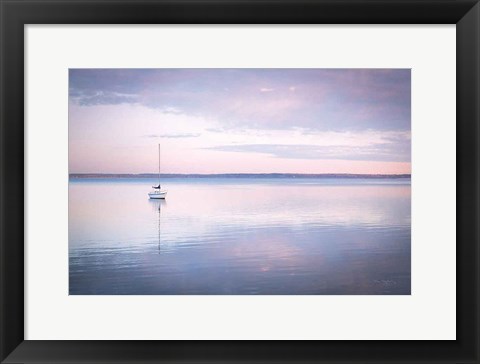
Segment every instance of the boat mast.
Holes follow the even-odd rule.
[[[158,143],[158,186],[160,186],[160,143]]]

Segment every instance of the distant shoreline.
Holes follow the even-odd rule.
[[[411,174],[340,174],[336,173],[330,174],[307,174],[285,173],[259,173],[255,174],[245,173],[227,173],[223,174],[161,174],[161,177],[166,179],[171,178],[369,178],[373,179],[392,178],[411,178]],[[72,173],[68,177],[72,179],[93,178],[157,178],[159,174],[152,173],[130,174],[111,174],[89,173]]]

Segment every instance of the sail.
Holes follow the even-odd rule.
[[[160,184],[157,186],[152,186],[152,188],[157,189],[161,189],[161,185]]]

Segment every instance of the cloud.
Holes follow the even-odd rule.
[[[226,132],[226,130],[222,128],[207,128],[205,129],[207,132],[218,133],[222,133]]]
[[[139,96],[134,94],[129,94],[117,92],[107,91],[100,91],[102,90],[91,92],[74,90],[70,92],[70,99],[74,102],[82,106],[106,105],[127,104],[131,104],[139,102]]]
[[[177,115],[182,113],[182,112],[179,108],[168,106],[167,106],[159,110],[162,112],[168,114],[175,114]]]
[[[400,153],[390,145],[384,144],[378,144],[368,147],[330,146],[308,145],[265,144],[245,144],[243,145],[225,145],[207,148],[211,150],[226,152],[257,153],[270,155],[275,158],[298,159],[338,160],[373,161],[406,162],[410,162],[410,154],[406,151]]]
[[[145,135],[142,137],[151,138],[195,138],[200,136],[202,134],[198,133],[180,133],[178,134],[155,134]]]
[[[208,120],[224,129],[254,128],[260,130],[290,130],[297,128],[316,130],[410,130],[411,110],[410,70],[406,69],[102,69],[70,69],[70,101],[82,106],[129,104],[137,104],[172,114],[180,113]]]

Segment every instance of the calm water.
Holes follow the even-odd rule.
[[[167,200],[161,201],[149,200],[147,194],[156,180],[142,179],[71,179],[70,184],[69,209],[69,234],[70,294],[135,294],[139,295],[186,294],[410,294],[411,265],[410,261],[411,245],[411,196],[410,179],[244,179],[228,178],[194,179],[164,179],[162,186],[168,190]]]

